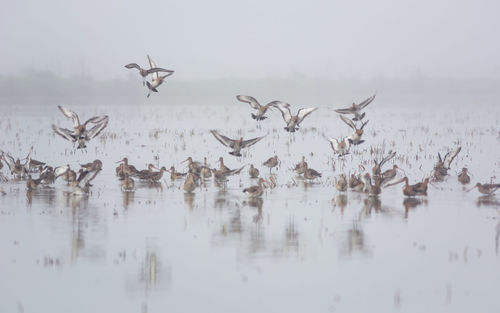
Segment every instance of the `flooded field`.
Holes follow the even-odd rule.
[[[98,114],[109,114],[109,124],[102,134],[89,142],[86,150],[74,150],[71,143],[53,134],[51,125],[72,126],[55,106],[23,106],[6,110],[0,118],[0,149],[22,159],[33,145],[33,158],[55,166],[68,164],[74,169],[97,158],[103,162],[103,169],[94,181],[89,195],[74,196],[66,183],[60,180],[51,185],[27,192],[25,180],[14,180],[5,165],[1,171],[10,181],[1,183],[0,206],[0,312],[420,312],[500,312],[499,292],[500,272],[500,196],[483,196],[476,189],[466,192],[477,182],[500,182],[500,106],[475,103],[457,109],[454,104],[423,103],[417,107],[385,103],[380,96],[366,110],[365,143],[355,147],[343,159],[335,156],[326,138],[351,135],[351,131],[331,109],[321,107],[306,118],[294,135],[285,132],[281,114],[276,110],[268,113],[269,118],[259,123],[251,119],[248,105],[235,101],[220,105],[163,106],[159,105],[118,106],[96,105],[85,107],[66,105],[85,119]],[[391,150],[398,153],[383,169],[398,165],[414,184],[429,176],[438,157],[459,146],[463,147],[444,181],[430,184],[427,196],[408,198],[403,195],[401,185],[384,188],[378,198],[351,191],[340,193],[335,189],[335,180],[341,174],[371,172],[374,159],[379,160]],[[182,162],[189,156],[201,162],[205,156],[212,167],[218,167],[217,160],[221,155],[229,168],[245,167],[240,175],[231,176],[225,188],[219,187],[210,179],[190,195],[183,191],[184,180],[172,180],[167,172],[158,184],[136,181],[135,192],[121,192],[121,183],[115,175],[116,162],[126,157],[140,170],[149,163],[186,172],[188,166]],[[254,164],[265,178],[270,179],[269,170],[261,164],[276,153],[282,164],[272,172],[277,187],[267,189],[261,198],[249,199],[241,190],[257,183],[247,175],[250,164]],[[211,128],[231,138],[267,136],[236,158],[211,135]],[[303,155],[310,166],[323,174],[321,179],[307,183],[291,170]],[[457,175],[464,166],[473,174],[471,183],[463,187],[457,180]],[[292,113],[302,105],[292,103]]]

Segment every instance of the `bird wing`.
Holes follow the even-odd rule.
[[[170,70],[162,68],[155,67],[153,68],[152,68],[148,70],[147,71],[148,74],[152,74],[156,72],[164,72],[168,73],[168,76],[173,74],[175,72],[172,70]]]
[[[52,128],[56,134],[57,134],[65,139],[69,140],[70,141],[76,141],[76,139],[73,134],[73,131],[70,130],[65,128],[60,128],[56,127],[53,123]]]
[[[374,95],[370,97],[363,101],[358,105],[360,110],[364,109],[365,107],[373,101],[376,95],[375,93]]]
[[[456,157],[461,150],[461,147],[457,147],[451,154],[451,152],[446,155],[444,159],[445,166],[449,169],[452,162]],[[447,158],[450,154],[451,156],[449,160],[447,160]]]
[[[8,154],[6,154],[6,155],[2,153],[3,155],[3,157],[11,172],[12,172],[15,166],[15,161],[13,157]]]
[[[101,170],[99,170],[92,172],[87,172],[89,173],[82,178],[83,185],[85,185],[91,182],[97,175]]]
[[[124,66],[129,69],[135,68],[139,70],[141,69],[139,65],[135,63],[131,63]]]
[[[291,113],[289,108],[290,106],[289,104],[284,102],[278,101],[274,101],[268,104],[269,106],[275,107],[279,109],[285,122],[288,123],[291,119]]]
[[[343,115],[340,115],[340,117],[342,120],[343,121],[350,127],[354,130],[356,131],[356,127],[352,120],[349,119],[344,117]]]
[[[303,108],[298,110],[297,119],[297,124],[300,124],[306,116],[307,116],[319,108],[315,107],[311,107],[313,108]]]
[[[243,141],[242,145],[243,149],[244,147],[248,147],[256,143],[261,140],[261,139],[265,137],[266,136],[261,136],[263,137],[258,137],[251,139]]]
[[[99,115],[101,116],[97,116],[90,118],[86,121],[85,121],[84,125],[89,124],[87,123],[92,123],[97,124],[103,122],[103,121],[108,119],[108,116],[106,115]]]
[[[232,147],[234,146],[235,140],[233,140],[227,137],[220,134],[216,131],[214,130],[209,131],[212,133],[215,138],[225,146],[233,148]]]
[[[254,109],[258,110],[261,105],[260,104],[254,97],[250,96],[241,95],[237,95],[236,97],[238,100],[238,101],[247,103]]]
[[[368,125],[369,120],[367,121],[361,124],[363,125],[359,128],[362,130],[363,130],[363,129],[366,125],[367,123]]]
[[[148,54],[147,57],[150,65],[150,69],[157,68],[156,64],[155,63],[150,57]],[[152,73],[153,79],[153,80],[157,80],[158,78],[158,73],[157,71]]]
[[[346,145],[346,148],[348,151],[351,145],[351,141],[348,139],[350,139],[349,137],[345,137],[343,140]]]
[[[68,109],[61,106],[58,106],[58,107],[63,114],[68,118],[72,118],[73,120],[73,127],[76,127],[80,125],[80,123],[78,115],[72,111]]]
[[[61,166],[57,167],[54,169],[54,173],[56,177],[57,178],[65,173],[69,169],[68,165],[64,165],[66,166]]]
[[[335,109],[334,111],[341,114],[352,114],[354,113],[353,108],[345,108],[343,109]]]
[[[327,139],[330,143],[332,148],[335,152],[338,151],[339,142],[338,141],[336,138],[327,138]]]
[[[89,140],[95,137],[100,134],[100,133],[107,125],[109,120],[107,116],[105,116],[101,122],[96,124],[96,125],[89,130],[86,131],[86,135],[88,141]]]
[[[380,161],[379,166],[381,169],[383,165],[388,161],[393,158],[396,154],[396,152],[389,151],[389,152],[388,156],[385,157]]]

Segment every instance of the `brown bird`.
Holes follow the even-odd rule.
[[[480,193],[491,196],[492,195],[493,195],[495,191],[499,188],[500,188],[500,184],[482,184],[478,182],[475,186],[468,190],[469,191],[470,191],[475,188],[477,188]]]
[[[240,154],[241,149],[246,148],[253,145],[266,136],[264,136],[255,138],[247,140],[243,140],[243,137],[240,137],[238,140],[232,139],[220,134],[216,131],[212,130],[210,131],[217,140],[225,146],[230,148],[234,150],[228,153],[231,155],[237,156],[241,156],[241,152]]]
[[[424,181],[413,185],[409,185],[408,181],[408,177],[405,176],[400,180],[391,184],[386,185],[384,188],[398,184],[405,181],[405,185],[403,189],[403,194],[410,197],[418,195],[426,195],[427,193],[427,187],[429,180],[429,178],[424,179]]]
[[[295,172],[299,175],[303,174],[308,165],[307,166],[307,162],[305,160],[305,156],[302,156],[302,158],[301,162],[297,163],[294,169]]]
[[[259,174],[259,170],[256,168],[255,168],[253,164],[250,165],[249,174],[250,178],[258,178]]]
[[[461,173],[458,176],[458,181],[463,184],[469,184],[471,180],[470,176],[468,174],[468,170],[467,168],[463,168]]]
[[[249,197],[253,198],[256,197],[260,197],[263,193],[264,188],[263,187],[264,179],[262,178],[260,178],[258,182],[258,185],[254,185],[250,187],[243,189],[243,193],[246,193]]]
[[[249,104],[252,109],[258,110],[256,114],[251,113],[251,117],[256,120],[258,121],[263,120],[267,118],[268,117],[264,116],[268,109],[272,107],[274,102],[271,102],[265,105],[261,105],[254,97],[241,95],[237,95],[236,97],[240,102],[244,102]]]
[[[347,177],[343,174],[341,174],[336,184],[336,189],[341,192],[345,192],[347,189],[348,184],[346,178]]]
[[[381,174],[381,170],[382,166],[396,155],[396,152],[389,151],[388,155],[385,157],[379,162],[376,161],[378,160],[374,160],[375,165],[372,169],[372,173],[374,176],[379,175]]]
[[[274,167],[278,166],[279,162],[277,155],[274,155],[276,156],[270,158],[263,163],[263,165],[268,167],[271,175],[271,169]]]

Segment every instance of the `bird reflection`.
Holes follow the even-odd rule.
[[[290,218],[285,229],[285,252],[293,251],[295,250],[298,254],[299,250],[299,232],[295,222],[292,217]]]
[[[363,209],[361,213],[362,216],[370,216],[373,210],[378,213],[383,209],[381,209],[382,205],[380,199],[377,197],[368,197],[363,200]]]
[[[184,200],[187,205],[188,205],[189,209],[193,209],[194,205],[195,193],[184,193]]]
[[[341,251],[342,256],[351,256],[355,252],[359,252],[363,254],[370,254],[370,250],[366,247],[365,242],[364,232],[357,222],[353,222],[352,228],[348,229],[346,233],[345,242]]]
[[[333,202],[334,206],[335,207],[339,207],[340,209],[341,214],[342,216],[344,212],[344,208],[347,206],[348,200],[347,195],[343,194],[337,194]]]
[[[500,232],[500,222],[499,222],[496,227],[495,247],[496,255],[498,255],[499,250]],[[497,207],[497,212],[499,215],[500,217],[500,212]]]
[[[406,197],[403,201],[403,205],[405,209],[405,211],[404,218],[407,219],[408,218],[408,214],[411,208],[412,209],[413,209],[423,204],[427,205],[427,199],[416,198],[412,197]]]
[[[155,287],[158,281],[160,264],[156,253],[149,251],[146,255],[144,262],[142,266],[141,275],[141,281],[145,283],[146,289],[149,290]]]
[[[86,215],[81,212],[87,212],[87,207],[88,201],[82,201],[84,202],[79,201],[77,205],[72,207],[72,230],[71,253],[71,257],[72,261],[76,261],[79,256],[80,250],[84,248],[85,244],[84,235],[86,219]],[[82,206],[81,208],[77,207],[81,204]]]
[[[261,198],[249,198],[248,201],[245,201],[244,204],[251,207],[257,208],[258,211],[256,215],[253,216],[253,222],[258,224],[262,222],[263,219],[262,214],[263,199]]]
[[[500,203],[494,195],[484,195],[486,196],[482,196],[478,197],[477,202],[476,200],[476,205],[478,208],[482,206],[493,206],[497,207],[500,206]]]
[[[26,190],[26,193],[27,207],[31,207],[34,199],[39,202],[42,202],[48,206],[46,207],[53,207],[55,202],[55,197],[56,193],[54,188],[46,187],[48,188],[43,188],[28,190]]]
[[[123,206],[123,207],[125,210],[128,209],[129,205],[134,202],[134,192],[122,192]]]

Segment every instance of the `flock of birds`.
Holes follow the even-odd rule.
[[[371,196],[378,196],[383,189],[404,182],[403,193],[407,198],[427,194],[428,184],[432,181],[443,181],[451,167],[451,163],[461,151],[461,147],[457,147],[442,158],[440,153],[430,176],[415,184],[410,185],[409,180],[404,171],[394,164],[392,168],[383,171],[383,166],[397,155],[391,151],[379,161],[375,160],[371,173],[347,176],[341,173],[335,180],[335,187],[340,193],[349,190],[366,193]],[[73,195],[84,195],[90,192],[91,183],[103,168],[103,163],[99,160],[80,165],[80,169],[76,172],[68,165],[54,167],[32,158],[33,146],[25,159],[15,159],[8,153],[0,151],[0,169],[6,164],[15,179],[26,179],[27,190],[33,190],[42,185],[52,184],[59,178],[71,185]],[[219,168],[210,168],[205,157],[203,162],[195,161],[189,156],[183,163],[187,162],[187,172],[177,172],[173,165],[169,170],[165,167],[158,168],[150,163],[146,169],[139,170],[128,162],[128,158],[124,156],[116,170],[116,176],[120,178],[122,190],[128,192],[135,190],[135,180],[158,183],[166,172],[170,173],[171,180],[184,180],[183,188],[187,193],[191,193],[208,179],[212,177],[217,185],[225,187],[228,177],[241,174],[245,166],[235,169],[228,168],[224,163],[223,157],[218,158]],[[351,147],[365,143],[362,139],[364,128],[368,123],[363,121],[366,115],[364,109],[375,99],[375,94],[360,103],[353,103],[350,107],[334,110],[340,115],[340,119],[353,130],[352,135],[340,139],[327,138],[334,153],[340,158],[350,153]],[[73,121],[73,129],[52,126],[54,133],[77,145],[76,149],[85,149],[87,142],[96,137],[107,127],[109,120],[107,115],[95,116],[81,123],[78,115],[70,109],[58,106],[65,117]],[[256,113],[251,113],[251,117],[258,122],[267,118],[266,114],[269,110],[276,109],[280,112],[285,123],[284,129],[291,133],[296,132],[305,118],[317,110],[317,107],[299,109],[293,116],[289,104],[281,101],[274,101],[262,106],[253,96],[237,95],[237,100],[248,104]],[[278,166],[281,161],[276,154],[261,164],[269,169],[269,178],[261,177],[259,170],[252,163],[248,172],[249,178],[257,180],[257,184],[243,189],[244,193],[253,198],[261,197],[266,188],[273,188],[277,185],[272,169]],[[143,85],[149,89],[148,98],[161,85],[166,77],[172,75],[174,71],[158,67],[148,55],[150,69],[144,69],[135,63],[127,64],[125,68],[136,68],[143,79]],[[241,150],[260,142],[265,136],[244,140],[244,138],[232,139],[215,130],[210,130],[211,134],[223,145],[231,149],[229,154],[236,157],[242,157]],[[304,157],[295,165],[294,172],[307,181],[315,181],[323,175],[309,167]],[[500,186],[496,183],[478,183],[474,186],[481,194],[492,195]],[[465,185],[472,182],[466,167],[458,176],[458,181]],[[9,179],[0,172],[0,179],[5,181]],[[153,76],[151,82],[146,80],[149,75]],[[39,175],[35,180],[32,175],[36,173]],[[398,176],[399,171],[403,173],[403,177]],[[350,120],[346,115],[354,115]],[[166,73],[163,77],[158,73]]]

